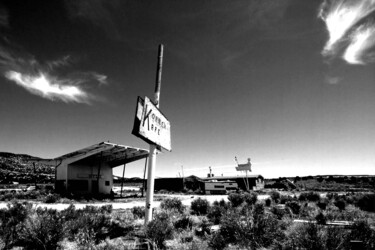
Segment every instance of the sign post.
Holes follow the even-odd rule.
[[[155,144],[150,144],[149,157],[148,175],[147,184],[146,198],[145,219],[145,226],[152,220],[153,202],[154,194],[154,184],[156,159],[157,149]],[[163,45],[160,43],[158,53],[158,59],[155,90],[154,102],[157,108],[159,108],[160,100],[161,78],[162,73],[163,53]]]
[[[159,110],[160,96],[161,79],[163,56],[163,44],[159,45],[157,70],[154,103],[147,97],[144,98],[138,97],[137,103],[136,112],[132,134],[144,140],[149,143],[150,147],[149,153],[148,170],[146,197],[145,221],[145,225],[152,220],[154,189],[154,185],[156,161],[157,152],[163,148],[171,152],[171,142],[170,123],[163,113]]]
[[[248,158],[248,162],[245,164],[238,164],[237,157],[235,157],[235,160],[237,164],[236,170],[239,171],[245,171],[246,175],[246,181],[244,177],[244,182],[246,187],[246,191],[249,191],[248,173],[249,170],[251,173],[251,160],[252,159]]]

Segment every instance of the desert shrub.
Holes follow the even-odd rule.
[[[26,219],[24,228],[20,231],[20,236],[24,249],[42,250],[47,249],[56,249],[58,245],[58,242],[62,240],[63,236],[63,231],[62,220],[57,211],[55,210],[38,208],[33,214]]]
[[[133,231],[134,231],[135,226],[134,221],[135,217],[132,212],[128,209],[124,211],[113,211],[111,214],[111,221],[108,233],[110,238],[113,238],[127,235],[128,234]]]
[[[273,201],[269,198],[268,197],[265,201],[265,205],[268,207],[270,207],[272,202]]]
[[[135,217],[140,219],[145,217],[145,208],[140,206],[136,206],[132,208],[131,207],[131,211]]]
[[[173,237],[174,228],[168,212],[164,211],[160,211],[162,212],[156,214],[154,219],[152,221],[148,223],[145,229],[146,237],[156,244],[159,248],[163,249],[164,247],[163,243],[165,240],[172,239]]]
[[[209,238],[209,240],[208,245],[213,249],[217,250],[221,250],[225,249],[228,243],[227,242],[223,235],[219,232],[215,233]]]
[[[318,214],[320,212],[318,207],[314,204],[316,203],[305,203],[300,209],[299,216],[306,219],[315,218]]]
[[[205,199],[203,199],[199,197],[191,202],[191,210],[192,214],[201,215],[206,215],[208,212],[210,208],[210,206],[209,202]]]
[[[160,206],[162,209],[171,210],[175,210],[179,212],[179,213],[183,213],[185,209],[185,207],[182,203],[181,200],[175,197],[173,198],[169,198],[165,199],[161,202]]]
[[[270,196],[272,200],[276,203],[279,203],[281,195],[280,194],[280,193],[274,190],[272,192],[271,190]]]
[[[98,207],[88,206],[81,210],[76,210],[73,205],[69,207],[61,212],[61,213],[65,220],[64,227],[64,232],[67,237],[71,240],[79,236],[84,240],[93,238],[97,244],[100,240],[104,240],[108,236],[111,225],[111,218],[110,214],[112,211],[112,205],[96,208]]]
[[[321,200],[316,203],[316,204],[321,210],[325,210],[327,207],[328,202]]]
[[[327,220],[325,216],[321,211],[315,218],[317,223],[317,224],[324,225],[325,225]]]
[[[228,203],[226,203],[223,199],[219,202],[217,201],[213,202],[213,204],[210,209],[208,215],[207,213],[207,217],[212,223],[216,224],[219,224],[221,219],[222,215],[225,214],[229,207]]]
[[[20,232],[24,226],[24,222],[28,216],[30,212],[31,208],[31,204],[27,203],[21,203],[17,201],[13,201],[12,203],[8,203],[6,209],[0,209],[0,237],[4,244],[6,248],[12,248],[12,246],[15,246],[20,243]]]
[[[222,199],[219,201],[215,200],[213,203],[213,206],[218,206],[222,207],[226,209],[228,209],[230,206],[229,202],[227,202],[223,199]]]
[[[255,206],[245,206],[248,210],[246,216],[242,216],[234,209],[229,210],[223,217],[221,221],[221,227],[217,234],[211,239],[210,244],[215,240],[220,243],[224,240],[225,244],[235,244],[241,247],[250,247],[250,249],[254,249],[264,247],[266,248],[281,241],[283,237],[282,231],[282,227],[276,217],[271,214],[265,213],[263,204],[255,204]]]
[[[347,236],[346,241],[346,245],[349,246],[351,240],[358,240],[363,242],[363,245],[364,249],[374,249],[375,245],[375,230],[371,229],[371,228],[367,221],[363,220],[358,220],[360,221],[355,221],[350,232]]]
[[[60,198],[61,197],[57,194],[51,194],[51,193],[47,195],[44,198],[44,202],[47,203],[56,203]]]
[[[96,250],[120,250],[129,249],[133,249],[135,248],[135,244],[130,244],[122,239],[123,238],[108,239],[108,238],[103,241],[97,245],[93,247],[92,248]],[[132,248],[133,246],[134,248]]]
[[[305,192],[300,194],[299,199],[301,201],[308,201],[315,202],[320,200],[320,196],[319,193],[313,192]]]
[[[281,195],[280,198],[280,204],[286,204],[286,203],[294,200],[291,196],[287,195]]]
[[[375,194],[373,193],[369,194],[364,194],[359,197],[358,196],[358,200],[356,203],[357,206],[362,210],[370,212],[375,212]]]
[[[303,224],[296,224],[291,226],[287,231],[287,240],[283,244],[283,249],[302,249],[311,250],[324,249],[324,244],[321,233],[319,229],[318,225],[311,223],[305,223]]]
[[[341,199],[336,200],[334,203],[335,206],[341,211],[345,210],[346,204],[346,203],[343,199],[339,198]]]
[[[200,225],[197,226],[195,230],[195,235],[196,235],[202,238],[206,238],[206,236],[211,234],[211,229],[212,223],[205,218],[203,218],[200,224]]]
[[[230,202],[232,206],[233,207],[237,207],[241,205],[244,201],[244,195],[240,193],[237,193],[233,192],[228,195],[228,199]]]
[[[339,215],[343,212],[340,212],[338,208],[332,204],[328,204],[328,205],[325,211],[326,219],[330,221],[335,220],[336,220],[341,216]]]
[[[343,248],[345,240],[347,236],[347,230],[343,228],[328,226],[330,227],[324,226],[325,230],[323,231],[322,232],[322,242],[324,242],[325,249],[346,249],[344,248]]]
[[[276,219],[281,220],[287,213],[284,209],[274,206],[271,209],[272,214],[273,214],[278,218]]]
[[[249,192],[251,193],[244,193],[244,200],[247,204],[252,205],[254,205],[257,201],[257,195],[258,197],[257,193],[253,192]]]
[[[174,223],[174,227],[177,229],[190,229],[191,231],[193,223],[192,219],[187,215],[185,215],[175,221]]]
[[[296,201],[289,201],[291,202],[287,202],[286,205],[286,206],[290,208],[293,214],[298,215],[300,211],[300,207],[301,207],[299,203]]]

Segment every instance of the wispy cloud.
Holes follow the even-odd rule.
[[[62,101],[68,103],[70,102],[90,104],[94,101],[100,99],[93,94],[92,94],[87,91],[88,84],[95,82],[100,85],[107,83],[107,76],[94,72],[89,72],[73,70],[69,70],[69,73],[62,74],[61,71],[67,67],[72,67],[71,56],[65,56],[56,60],[48,61],[42,64],[37,61],[33,56],[21,51],[16,52],[9,48],[6,49],[0,46],[0,68],[3,75],[9,80],[24,88],[31,93],[53,101]]]
[[[8,12],[4,9],[0,8],[0,29],[4,27],[0,41],[0,74],[7,79],[24,88],[31,93],[53,101],[58,101],[90,104],[94,101],[101,99],[97,96],[88,92],[88,88],[95,84],[102,85],[107,83],[107,76],[93,71],[81,71],[73,68],[77,62],[71,55],[66,55],[53,60],[47,60],[42,63],[33,55],[27,52],[24,48],[13,41],[11,36],[7,36],[6,32],[10,31]]]
[[[371,51],[375,46],[375,22],[371,16],[375,11],[375,0],[363,0],[359,1],[345,0],[325,0],[321,6],[319,16],[325,23],[329,34],[329,38],[322,52],[323,55],[330,58],[340,56],[349,64],[366,64],[375,61],[375,54]]]
[[[18,72],[13,71],[9,71],[5,73],[5,77],[13,81],[17,84],[23,87],[32,93],[51,100],[56,100],[58,99],[66,102],[70,102],[87,103],[89,99],[89,95],[81,89],[79,87],[67,84],[61,80],[55,79],[43,73],[39,73],[39,75],[22,74]]]

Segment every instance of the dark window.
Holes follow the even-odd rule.
[[[105,181],[105,186],[109,186],[110,185],[110,181]]]
[[[70,180],[68,181],[69,189],[72,191],[88,191],[88,181],[86,180]]]
[[[224,185],[214,185],[214,188],[224,188]]]

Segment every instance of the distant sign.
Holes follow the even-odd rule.
[[[245,164],[237,164],[238,166],[236,168],[237,171],[251,171],[251,165],[250,158],[248,158],[248,162]],[[237,162],[237,157],[236,160]]]
[[[170,123],[164,115],[160,111],[151,101],[149,98],[145,97],[145,101],[140,97],[138,97],[135,120],[132,133],[136,136],[141,138],[147,142],[151,144],[155,144],[171,152],[171,142]]]
[[[236,170],[239,171],[251,171],[251,165],[247,164],[239,164],[237,168],[236,166]]]

